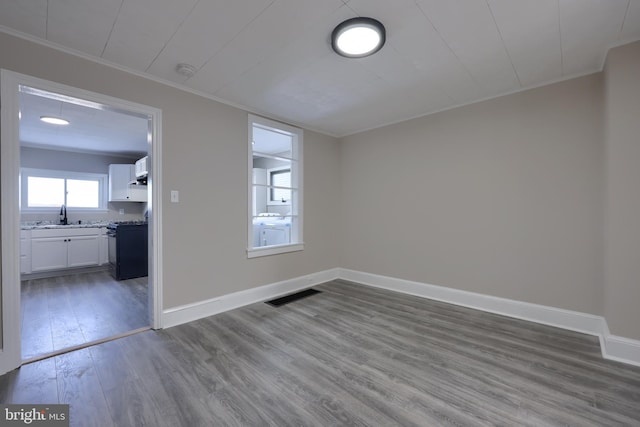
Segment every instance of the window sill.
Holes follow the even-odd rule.
[[[247,249],[247,258],[254,258],[292,252],[301,251],[305,248],[303,243],[298,243],[294,244],[272,246],[253,248]]]

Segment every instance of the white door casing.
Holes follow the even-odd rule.
[[[20,278],[20,234],[19,179],[20,152],[19,127],[20,87],[25,86],[84,100],[125,112],[141,115],[149,118],[150,145],[149,150],[150,165],[149,178],[149,227],[150,231],[149,258],[151,263],[149,271],[150,293],[149,316],[152,328],[157,329],[162,328],[162,217],[160,208],[162,204],[161,183],[161,133],[162,113],[160,109],[92,92],[2,69],[0,73],[0,98],[2,102],[0,116],[0,174],[1,204],[0,208],[1,252],[2,256],[1,265],[2,285],[0,289],[1,296],[0,375],[16,368],[21,365]]]

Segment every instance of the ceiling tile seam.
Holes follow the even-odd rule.
[[[321,130],[276,114],[227,100],[201,90],[194,89],[184,85],[107,60],[51,41],[4,26],[0,24],[0,32],[67,54],[136,76],[141,77],[153,82],[220,103],[224,105],[300,127],[310,131],[340,139],[351,135],[418,118],[496,98],[529,90],[596,73],[603,71],[604,63],[597,69],[585,72],[565,75],[557,79],[504,93],[495,96],[491,96],[469,102],[462,102],[453,106],[430,112],[424,113],[371,127],[344,133],[335,133],[325,130]],[[607,47],[606,57],[610,49],[620,46],[618,42]],[[640,38],[636,38],[622,44],[640,40]]]
[[[268,10],[277,0],[273,0],[255,16],[246,24],[231,38],[225,43],[202,64],[197,70],[194,74],[194,76],[203,68],[209,64],[223,49],[231,43],[243,32],[254,22]],[[186,79],[183,83],[185,83],[190,80],[193,76]]]
[[[49,1],[51,0],[47,0],[46,3],[46,10],[45,29],[45,39],[49,40],[48,39],[48,31],[49,13]]]
[[[557,5],[558,27],[558,35],[560,43],[560,59],[561,73],[564,77],[565,74],[564,61],[564,52],[562,32],[562,20],[560,8],[560,1],[562,0],[557,0]]]
[[[623,31],[624,27],[627,17],[629,11],[630,5],[631,0],[628,0],[627,5],[623,19],[620,27],[618,39],[622,39]]]
[[[258,62],[247,69],[238,76],[234,76],[235,79],[242,77],[249,73],[264,63],[265,60]],[[229,86],[229,85],[233,84],[235,80],[231,81],[227,81],[222,83],[219,87],[215,89],[214,94],[218,93]],[[357,17],[357,14],[352,8],[345,4],[339,6],[329,14],[335,13],[334,12],[345,6],[354,12]],[[291,44],[286,42],[285,46],[289,46]],[[314,63],[313,59],[309,64]],[[308,68],[307,66],[303,68]],[[342,0],[344,4],[344,0]]]
[[[67,46],[26,33],[22,32],[0,24],[0,32],[33,43],[53,49],[60,52],[130,74],[135,76],[144,78],[150,81],[188,93],[234,108],[250,113],[258,115],[298,127],[324,135],[337,138],[338,134],[312,127],[307,124],[299,122],[256,108],[228,100],[202,90],[195,89],[188,86],[129,67],[114,62]]]
[[[438,29],[419,3],[418,0],[416,0],[415,3],[419,10],[422,15],[431,26],[438,35],[441,40],[454,57],[457,59],[460,65],[465,71],[469,76],[476,86],[480,87],[480,84],[475,77],[464,63],[458,56],[456,53],[447,42],[442,34]],[[451,96],[447,91],[447,95],[451,97]]]
[[[191,16],[197,5],[199,5],[202,0],[197,0],[187,14],[186,13],[183,19],[176,28],[175,30],[165,43],[163,46],[149,64],[144,70],[144,72],[148,72],[148,71],[158,59],[165,50],[170,42],[174,39],[177,33],[182,27],[187,19]]]
[[[495,26],[501,41],[503,49],[508,58],[514,73],[518,82],[519,87],[523,86],[520,78],[516,68],[513,62],[513,60],[507,47],[503,36],[499,26],[496,20],[494,13],[488,0],[484,0],[487,6]]]
[[[122,7],[124,3],[125,0],[121,0],[121,3],[118,9],[118,11],[114,20],[108,36],[106,41],[100,54],[100,57],[103,57],[104,54],[108,45],[116,24],[121,13]]]
[[[386,43],[398,54],[398,57],[402,58],[408,66],[412,69],[420,76],[420,69],[411,61],[407,60],[407,58],[399,52],[397,48],[393,45],[392,37],[387,37]],[[392,87],[392,84],[383,77],[374,71],[367,68],[363,66],[363,68],[374,75],[377,78],[386,84],[387,86]],[[445,90],[447,89],[442,89],[441,94],[448,98],[451,102],[455,102],[455,99]],[[348,6],[345,2],[345,6],[353,12],[356,17],[361,15],[349,5]],[[419,7],[416,1],[414,1],[415,7]]]

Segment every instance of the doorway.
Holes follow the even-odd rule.
[[[23,362],[66,351],[127,334],[145,327],[161,328],[161,264],[159,259],[160,221],[160,111],[154,108],[2,70],[2,279],[2,351],[0,355],[0,373],[18,366]],[[123,221],[142,223],[148,228],[147,247],[148,276],[118,280],[110,273],[105,224]],[[106,164],[134,164],[136,159],[147,156],[146,201],[110,201]],[[60,201],[56,198],[39,204],[38,193],[25,192],[26,175],[33,176],[31,185],[62,183],[64,201],[59,208],[51,209],[51,205]],[[38,128],[40,116],[69,114],[75,123],[76,134],[67,134],[59,129]],[[37,251],[29,253],[23,248],[27,238],[36,243]],[[93,192],[81,192],[92,185],[101,186],[96,201]],[[39,196],[46,199],[56,192],[49,189]],[[60,269],[60,257],[69,263]],[[75,237],[56,236],[69,232]],[[38,256],[37,262],[24,257]],[[61,248],[69,252],[63,258]],[[67,224],[61,225],[63,213]],[[73,252],[72,244],[80,245]],[[134,189],[140,194],[141,185]],[[54,176],[59,171],[65,176]]]

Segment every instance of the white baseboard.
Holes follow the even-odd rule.
[[[229,294],[203,301],[171,308],[163,311],[163,327],[167,328],[189,322],[251,304],[271,299],[336,279],[342,279],[368,286],[380,288],[457,305],[583,333],[599,337],[603,357],[610,360],[640,366],[640,341],[610,334],[605,317],[590,314],[465,291],[341,268],[335,268],[320,272]]]
[[[225,295],[207,300],[175,307],[164,310],[162,322],[164,328],[168,328],[251,304],[271,299],[333,280],[338,278],[339,269],[335,268],[291,279]]]
[[[601,335],[605,329],[605,322],[603,317],[589,314],[502,298],[450,288],[372,274],[345,269],[340,269],[340,278],[371,286],[444,302],[529,321],[593,335]]]
[[[607,333],[601,340],[601,345],[603,357],[607,359],[616,361],[637,366],[640,366],[640,341],[613,335]]]
[[[352,281],[357,283],[435,300],[538,323],[592,335],[599,336],[603,358],[640,366],[640,341],[611,335],[605,318],[601,316],[502,298],[450,288],[340,268],[338,274],[340,279]]]

